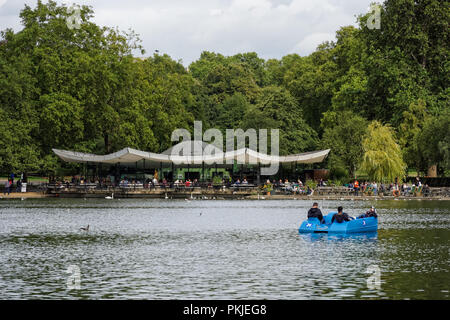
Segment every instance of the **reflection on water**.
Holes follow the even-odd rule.
[[[304,201],[187,201],[140,199],[125,199],[110,201],[99,199],[28,199],[24,201],[0,201],[0,296],[7,299],[51,298],[118,299],[136,298],[153,299],[449,299],[449,282],[450,203],[445,201],[331,201],[320,203],[326,213],[340,205],[352,216],[359,215],[374,203],[380,216],[378,232],[367,234],[340,235],[324,234],[298,234],[298,228],[311,203]],[[79,266],[81,274],[80,290],[67,290],[67,282],[70,275],[67,270],[71,265]],[[370,288],[367,281],[374,266],[380,269],[381,290]],[[78,229],[89,224],[90,232],[83,232]]]
[[[364,243],[371,241],[377,241],[378,232],[376,230],[375,232],[357,233],[342,234],[336,233],[308,233],[300,234],[300,236],[306,239],[310,239],[312,241],[322,240],[324,239],[327,241],[341,241],[345,240],[350,241],[360,241]]]

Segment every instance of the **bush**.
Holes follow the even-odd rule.
[[[219,176],[214,176],[213,179],[213,185],[222,185],[223,183],[223,181],[221,177]]]
[[[273,187],[271,183],[268,183],[264,184],[263,188],[264,192],[271,192],[273,189]]]
[[[347,169],[345,167],[341,166],[335,166],[337,167],[332,167],[330,171],[330,177],[334,180],[344,180],[348,178],[349,177],[349,173]]]
[[[309,187],[311,189],[316,189],[316,188],[318,184],[316,181],[312,180],[308,180],[305,182],[305,186]]]

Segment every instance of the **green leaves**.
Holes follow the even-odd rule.
[[[274,86],[264,88],[256,106],[249,108],[240,126],[245,129],[251,128],[258,129],[269,129],[276,128],[280,129],[280,154],[286,155],[287,154],[299,153],[305,151],[314,150],[318,144],[318,138],[317,134],[305,121],[302,116],[302,112],[295,99],[291,96],[287,90]]]
[[[428,117],[425,121],[423,128],[417,135],[417,145],[418,153],[423,155],[427,166],[437,165],[440,174],[449,174],[450,168],[450,112],[448,109],[438,116]]]
[[[362,141],[367,131],[368,121],[364,118],[350,111],[339,111],[337,112],[329,111],[324,114],[321,125],[324,131],[321,144],[324,149],[331,149],[330,159],[329,161],[331,170],[335,170],[339,168],[339,171],[347,170],[352,176],[362,161],[363,148]]]
[[[403,160],[400,146],[395,142],[393,131],[389,126],[383,126],[379,121],[374,121],[369,125],[367,134],[362,143],[364,153],[361,168],[368,174],[369,178],[375,181],[391,182],[398,178],[400,182],[405,174],[406,165]]]
[[[63,149],[72,147],[76,143],[81,141],[84,137],[84,125],[82,121],[82,114],[83,110],[78,100],[64,93],[54,93],[40,96],[40,113],[39,134],[41,138],[42,146],[46,153],[50,153],[52,148],[61,148]]]
[[[45,3],[39,0],[34,8],[25,5],[20,15],[24,29],[16,33],[9,29],[0,32],[0,171],[21,170],[36,170],[58,172],[59,164],[50,149],[54,147],[96,153],[109,153],[127,146],[159,153],[171,146],[170,133],[177,128],[191,128],[194,120],[202,120],[204,130],[213,127],[220,129],[280,129],[280,150],[282,154],[297,153],[322,148],[332,148],[327,164],[337,177],[353,173],[361,164],[373,178],[388,179],[401,174],[404,165],[402,155],[409,166],[423,172],[428,166],[436,164],[441,174],[449,171],[448,115],[450,91],[449,35],[450,7],[447,1],[386,0],[381,11],[381,29],[368,29],[365,25],[368,15],[359,16],[360,27],[345,26],[336,31],[336,42],[324,42],[309,56],[302,57],[295,53],[266,61],[253,52],[241,53],[231,56],[206,51],[187,68],[164,53],[145,58],[132,57],[134,52],[144,53],[139,36],[131,30],[125,32],[97,25],[91,21],[94,13],[90,6],[81,6],[81,24],[79,29],[67,28],[68,8],[53,1]]]

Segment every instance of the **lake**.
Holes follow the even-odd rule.
[[[450,269],[450,201],[383,200],[375,201],[318,201],[325,214],[340,205],[352,216],[359,215],[375,204],[379,217],[378,233],[357,236],[301,235],[297,231],[313,201],[302,200],[195,200],[131,199],[48,199],[0,200],[0,298],[5,299],[449,299]],[[89,232],[79,230],[89,225]]]

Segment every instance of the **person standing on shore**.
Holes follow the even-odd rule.
[[[417,175],[415,185],[416,187],[420,187],[422,184],[419,177]]]
[[[10,193],[10,185],[11,187],[10,181],[8,178],[5,183],[4,194],[8,193],[9,196]]]
[[[359,183],[358,180],[355,179],[353,186],[354,188],[355,195],[358,196],[359,187]]]
[[[400,192],[399,187],[397,183],[395,183],[392,188],[393,190],[393,196],[396,197],[400,196]]]

